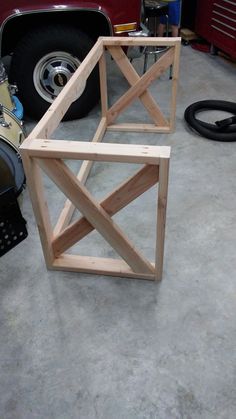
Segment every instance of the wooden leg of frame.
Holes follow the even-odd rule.
[[[178,84],[179,72],[180,51],[180,44],[177,44],[175,47],[172,77],[172,94],[170,112],[171,112],[170,117],[170,124],[171,132],[173,132],[175,128],[176,111],[177,93]]]
[[[99,61],[99,65],[100,85],[100,89],[101,103],[102,117],[106,117],[107,112],[108,108],[108,104],[107,85],[107,81],[106,64],[105,49]]]
[[[157,226],[156,249],[156,264],[155,262],[156,270],[156,279],[161,281],[162,277],[163,268],[164,248],[165,231],[166,217],[167,197],[168,191],[168,187],[169,165],[169,159],[165,158],[161,158],[159,168],[159,181],[158,194],[157,217]]]
[[[51,269],[55,258],[53,252],[52,245],[53,237],[52,226],[50,220],[49,213],[43,187],[41,171],[39,167],[36,163],[35,159],[31,158],[27,155],[27,151],[24,151],[21,153],[25,172],[27,179],[27,185],[28,187],[32,205],[37,223],[38,228],[45,259],[47,267]]]

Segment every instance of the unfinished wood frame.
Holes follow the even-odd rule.
[[[162,278],[166,211],[170,147],[144,146],[121,144],[100,144],[106,131],[171,132],[174,127],[179,60],[180,38],[110,38],[99,38],[99,39],[73,76],[20,148],[30,194],[38,226],[46,263],[49,269],[67,270],[154,280]],[[114,214],[159,181],[158,194],[156,257],[155,263],[150,263],[135,247],[111,218]],[[97,64],[99,65],[101,93],[102,116],[96,132],[91,142],[55,140],[50,139],[70,105],[83,91],[87,79]],[[94,161],[136,163],[144,165],[136,174],[127,180],[99,203],[93,198],[84,185]],[[98,258],[67,254],[67,250],[93,230],[97,230],[117,252],[123,260]],[[122,46],[168,46],[167,52],[140,78],[122,50]],[[109,110],[107,89],[105,49],[107,49],[122,71],[131,87]],[[172,94],[170,120],[166,120],[159,107],[147,89],[153,80],[161,75],[171,64],[173,67]],[[51,224],[44,192],[40,168],[46,173],[68,198],[54,229]],[[154,124],[114,124],[116,118],[136,99],[140,99],[153,120]],[[63,159],[84,160],[76,177],[64,163]],[[75,207],[84,215],[79,220],[70,223]]]
[[[170,147],[147,146],[120,144],[114,144],[94,143],[70,141],[37,139],[26,147],[23,142],[21,150],[28,186],[39,231],[46,262],[49,269],[69,270],[107,275],[139,278],[153,280],[160,280],[162,276],[168,179],[168,172],[170,153]],[[159,182],[158,191],[156,257],[155,263],[150,263],[137,249],[111,217],[151,187]],[[141,168],[132,176],[126,180],[100,202],[94,199],[82,182],[74,175],[62,159],[71,159],[93,161],[116,162],[142,164]],[[72,222],[65,228],[62,217],[54,231],[51,224],[43,186],[41,170],[42,169],[66,196],[71,203],[84,215],[77,220]],[[119,255],[122,259],[109,259],[68,254],[68,250],[95,229],[98,231]]]

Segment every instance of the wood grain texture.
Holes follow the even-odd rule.
[[[170,126],[157,126],[153,124],[148,124],[128,123],[120,123],[118,124],[114,124],[107,126],[107,131],[122,132],[147,132],[154,133],[170,133],[171,131]]]
[[[108,109],[108,99],[107,84],[107,80],[106,61],[105,52],[104,52],[101,57],[99,61],[99,67],[100,87],[100,91],[101,105],[102,117],[105,117]]]
[[[160,57],[158,61],[154,63],[142,77],[134,84],[128,89],[126,93],[122,95],[112,107],[108,110],[107,115],[107,121],[108,125],[112,123],[120,114],[123,111],[136,99],[140,97],[147,89],[154,80],[162,75],[166,70],[172,64],[174,56],[174,49],[172,46],[167,52]]]
[[[83,142],[58,140],[43,140],[38,139],[28,150],[29,155],[33,157],[41,157],[49,159],[59,158],[68,159],[85,160],[128,163],[159,164],[160,157],[168,157],[170,153],[170,147],[166,146],[150,146],[146,145],[124,144]],[[24,142],[23,144],[23,150],[24,148]]]
[[[127,263],[131,267],[134,272],[152,273],[154,272],[153,267],[148,260],[143,257],[106,212],[92,196],[76,177],[61,160],[57,160],[46,159],[44,160],[37,160],[40,165],[47,174],[61,190],[71,201],[94,227]]]
[[[155,279],[155,274],[134,273],[130,267],[122,260],[107,258],[94,257],[75,255],[70,255],[64,254],[59,257],[55,259],[51,269],[86,273],[100,275],[106,275],[110,276],[140,279],[144,279],[154,281]]]
[[[177,95],[178,86],[179,74],[180,54],[181,43],[178,43],[175,48],[173,65],[172,74],[172,91],[170,109],[170,124],[171,132],[174,132],[175,126],[176,115]]]
[[[54,254],[52,248],[53,232],[46,199],[42,180],[42,176],[41,171],[35,160],[30,158],[27,154],[27,152],[23,152],[21,153],[25,174],[27,178],[27,184],[35,217],[36,220],[45,260],[48,268],[51,268],[54,258]]]
[[[140,77],[128,59],[121,47],[108,46],[108,50],[111,55],[131,86],[132,86],[140,80]],[[153,98],[151,94],[146,90],[139,98],[148,112],[151,118],[156,125],[164,126],[168,126],[168,121],[166,120],[159,107]]]
[[[123,208],[158,182],[158,166],[152,166],[146,165],[118,187],[103,200],[100,203],[101,206],[111,217]],[[63,253],[91,232],[94,228],[85,217],[83,217],[73,223],[64,230],[54,239],[52,244],[55,256],[58,256]]]
[[[74,206],[71,202],[71,201],[67,199],[62,210],[58,220],[54,229],[54,234],[55,236],[59,234],[69,223],[73,215],[75,207]],[[84,160],[79,171],[78,172],[77,177],[80,182],[84,184],[85,184],[88,177],[93,164],[93,162],[92,161]],[[105,117],[101,118],[101,119],[95,134],[92,140],[92,142],[98,142],[102,141],[103,138],[106,130],[106,119]]]
[[[181,38],[179,37],[125,37],[100,37],[99,40],[101,40],[104,46],[159,46],[164,46],[173,47],[181,43]]]
[[[169,159],[164,158],[160,160],[159,173],[158,201],[157,222],[156,248],[156,260],[155,264],[156,268],[156,279],[161,281],[163,271],[164,249],[165,236],[166,216],[167,202],[168,188],[169,166]]]

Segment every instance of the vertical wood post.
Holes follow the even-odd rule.
[[[107,85],[107,81],[106,62],[105,49],[104,47],[103,53],[99,60],[99,69],[100,83],[100,87],[101,103],[102,117],[106,117],[108,108],[108,102]]]
[[[174,53],[173,69],[172,76],[172,92],[170,110],[170,129],[172,133],[175,129],[176,110],[177,98],[178,81],[179,77],[179,71],[180,51],[181,45],[180,43],[176,43]]]
[[[159,168],[159,182],[158,193],[157,216],[157,224],[156,247],[156,260],[155,264],[156,268],[156,280],[161,280],[162,278],[163,267],[164,249],[165,233],[166,215],[167,201],[168,187],[169,165],[169,158],[161,158]]]
[[[35,159],[31,158],[27,155],[27,151],[23,151],[21,153],[24,166],[24,170],[27,178],[27,183],[32,205],[34,212],[39,232],[41,242],[46,264],[48,268],[52,268],[52,265],[55,258],[53,253],[52,244],[53,236],[53,232],[48,209],[47,202],[45,197],[43,184],[41,170],[37,164],[36,165]]]

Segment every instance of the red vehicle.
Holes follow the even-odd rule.
[[[99,2],[82,0],[66,0],[62,2],[58,0],[8,0],[0,2],[0,58],[11,54],[12,58],[9,73],[9,79],[11,83],[16,83],[19,91],[19,96],[27,113],[37,119],[41,117],[87,54],[96,40],[100,36],[117,35],[126,34],[139,29],[141,10],[141,0],[99,0]],[[83,93],[72,105],[65,116],[69,119],[82,117],[87,114],[97,101],[99,96],[98,75],[95,69],[90,77]]]

